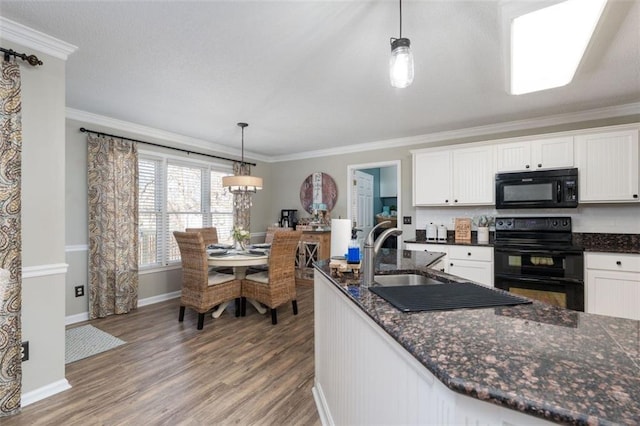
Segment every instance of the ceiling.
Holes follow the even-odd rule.
[[[212,148],[240,149],[240,130],[235,123],[246,120],[245,140],[246,154],[271,159],[294,154],[415,136],[640,102],[640,1],[610,0],[576,75],[568,86],[516,97],[506,93],[503,11],[513,1],[404,1],[403,6],[403,36],[411,39],[415,60],[415,81],[406,89],[392,89],[388,79],[389,37],[399,37],[398,5],[396,1],[64,1],[1,0],[1,16],[79,47],[68,59],[66,70],[66,104],[70,108],[177,134],[210,143]]]

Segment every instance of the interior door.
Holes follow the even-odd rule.
[[[352,181],[352,221],[355,225],[355,227],[362,230],[358,235],[358,240],[362,248],[363,242],[374,225],[373,200],[373,185],[374,177],[371,175],[358,170],[354,170]]]

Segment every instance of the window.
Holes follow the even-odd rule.
[[[183,231],[187,228],[213,226],[217,227],[219,242],[230,242],[233,222],[233,196],[222,187],[222,177],[231,174],[231,169],[202,162],[186,161],[156,156],[149,154],[139,154],[139,267],[145,267],[166,265],[179,261],[180,257],[179,249],[173,235],[173,231]]]

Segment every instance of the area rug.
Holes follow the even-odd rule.
[[[125,342],[97,328],[90,325],[85,325],[66,330],[66,337],[65,341],[66,345],[65,360],[65,364],[71,363],[109,350],[119,346],[127,342]]]

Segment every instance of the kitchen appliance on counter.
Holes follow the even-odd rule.
[[[437,226],[432,223],[431,223],[426,226],[426,240],[429,241],[436,241],[437,239]]]
[[[282,209],[281,212],[280,222],[280,226],[284,228],[289,227],[293,228],[295,230],[297,223],[297,209]]]
[[[495,287],[520,295],[572,310],[584,311],[584,295],[583,248],[572,245],[571,217],[498,217],[495,221],[494,264],[494,283]]]
[[[578,168],[549,170],[527,172],[505,173],[496,174],[495,181],[496,209],[519,208],[574,208],[578,206]]]
[[[447,240],[447,229],[444,225],[440,225],[437,229],[437,240],[441,242],[443,242]]]

